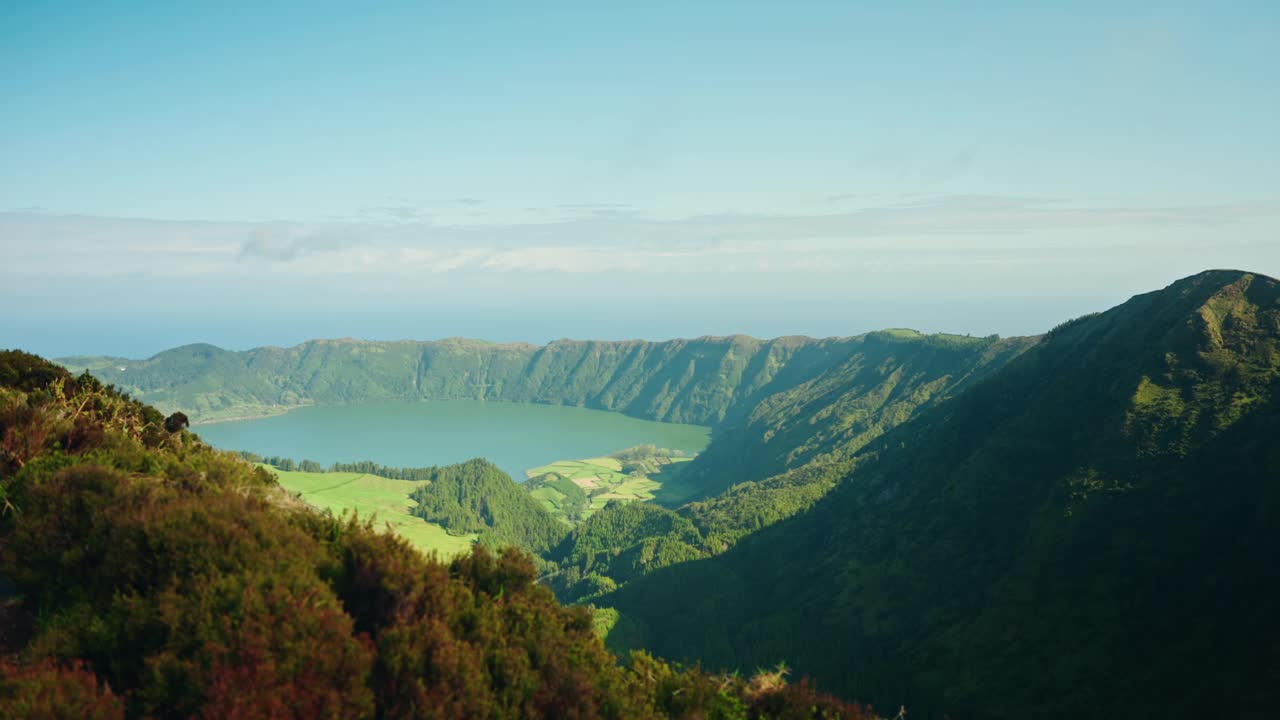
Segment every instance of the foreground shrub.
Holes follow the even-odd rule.
[[[48,661],[25,666],[0,662],[0,717],[51,720],[124,720],[124,705],[97,678],[93,672],[79,665],[58,666]]]
[[[371,522],[316,513],[280,491],[271,477],[229,453],[216,452],[179,427],[167,432],[158,414],[87,378],[75,379],[26,355],[0,354],[0,479],[0,574],[17,588],[20,600],[6,600],[4,617],[24,617],[22,633],[0,633],[0,655],[23,661],[0,665],[0,718],[73,718],[691,718],[829,717],[842,707],[800,687],[751,688],[740,680],[678,670],[644,655],[627,670],[603,648],[585,608],[564,608],[539,584],[532,559],[511,546],[496,554],[482,546],[446,565],[423,556],[398,537],[376,532]]]

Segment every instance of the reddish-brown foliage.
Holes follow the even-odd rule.
[[[17,665],[0,662],[0,717],[36,720],[121,720],[125,717],[124,706],[108,687],[99,683],[94,673],[78,664],[58,666],[48,660],[32,665]]]

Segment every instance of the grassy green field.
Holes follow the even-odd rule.
[[[339,515],[347,511],[356,512],[363,519],[374,515],[377,526],[389,525],[392,530],[423,551],[439,553],[443,557],[449,557],[468,550],[478,537],[474,534],[458,536],[449,534],[443,527],[423,520],[410,514],[409,509],[417,504],[408,496],[415,488],[427,483],[391,479],[360,473],[332,472],[285,472],[263,464],[263,467],[278,477],[281,485],[291,492],[299,493],[306,502],[320,509],[328,509]]]
[[[680,478],[684,465],[690,458],[664,456],[649,459],[650,469],[625,471],[621,460],[614,457],[601,457],[578,460],[562,460],[526,471],[531,495],[543,503],[550,512],[569,523],[580,522],[612,501],[630,501],[653,502],[665,505],[680,504],[685,497],[692,496],[693,489],[681,485]]]

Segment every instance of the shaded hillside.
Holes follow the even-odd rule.
[[[701,477],[709,495],[738,482],[761,480],[815,461],[838,461],[848,457],[919,410],[949,398],[1035,344],[1039,338],[977,338],[953,335],[925,335],[908,330],[872,332],[854,339],[851,352],[826,371],[765,397],[745,416],[727,425],[690,470]]]
[[[29,354],[0,351],[0,586],[0,717],[185,718],[517,718],[863,718],[864,710],[766,673],[750,679],[679,670],[639,653],[625,669],[601,646],[586,610],[561,608],[535,580],[531,561],[513,548],[495,556],[483,548],[446,565],[426,559],[394,536],[308,509],[281,491],[268,473],[228,453],[211,450],[187,431],[165,432],[161,415],[86,376],[78,378]]]
[[[912,331],[886,331],[853,338],[848,356],[816,377],[764,398],[746,418],[721,428],[707,449],[682,471],[682,482],[697,489],[697,500],[670,511],[647,510],[644,534],[630,527],[638,512],[614,506],[603,509],[595,520],[577,529],[551,557],[562,566],[552,586],[563,601],[583,600],[653,570],[725,551],[742,537],[810,508],[847,473],[852,459],[862,447],[925,409],[945,401],[1034,345],[1039,338],[1001,339],[919,334]]]
[[[743,537],[808,509],[839,482],[849,464],[814,462],[764,481],[745,483],[709,500],[689,503],[675,510],[646,503],[613,502],[573,529],[563,542],[543,557],[557,564],[559,571],[549,584],[563,602],[584,602],[652,571],[724,552]]]
[[[545,556],[560,568],[549,584],[563,601],[581,601],[614,589],[640,575],[677,563],[692,561],[709,554],[702,536],[689,520],[670,510],[645,503],[614,503],[587,519],[573,530],[559,546]]]
[[[1102,313],[1067,323],[991,377],[867,446],[835,488],[809,511],[751,535],[717,558],[678,565],[635,580],[609,598],[653,650],[668,657],[697,657],[714,666],[754,667],[784,658],[824,682],[891,707],[906,702],[914,717],[1271,717],[1280,699],[1280,575],[1274,560],[1280,550],[1280,288],[1274,278],[1215,270],[1186,279]]]

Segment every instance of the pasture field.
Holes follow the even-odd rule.
[[[426,482],[395,480],[367,474],[343,472],[286,472],[267,465],[261,466],[277,476],[282,487],[301,496],[304,501],[320,509],[329,509],[336,515],[354,511],[362,518],[375,517],[375,524],[380,527],[390,526],[392,530],[424,552],[436,552],[444,559],[469,550],[478,536],[474,534],[459,536],[449,534],[443,527],[423,520],[410,514],[408,510],[417,504],[408,495]]]
[[[693,496],[693,490],[680,484],[679,479],[685,463],[692,458],[656,455],[648,458],[641,468],[634,465],[625,470],[622,461],[615,457],[599,457],[580,460],[561,460],[526,471],[528,492],[557,517],[571,524],[580,522],[612,501],[656,502],[664,505],[679,504],[680,498]]]

